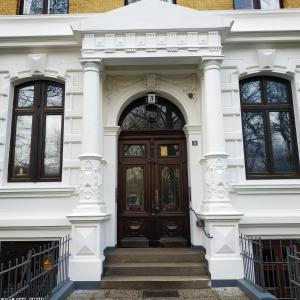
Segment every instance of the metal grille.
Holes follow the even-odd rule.
[[[69,246],[70,236],[62,238],[58,241],[52,242],[41,247],[37,253],[33,250],[29,250],[26,258],[17,259],[13,262],[9,261],[7,266],[4,266],[4,262],[1,263],[0,268],[0,299],[12,299],[21,298],[25,300],[32,299],[46,300],[68,280],[69,250]]]
[[[299,283],[300,279],[299,258],[296,253],[300,248],[300,240],[263,240],[258,237],[246,236],[240,235],[241,254],[243,258],[245,279],[250,281],[261,289],[269,292],[281,300],[295,299],[300,300],[300,296]]]

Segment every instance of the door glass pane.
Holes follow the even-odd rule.
[[[253,6],[253,0],[235,0],[234,3],[234,8],[237,9],[251,9],[255,8]]]
[[[265,142],[264,135],[265,137],[264,127],[263,112],[243,112],[242,115],[243,130],[245,153],[246,157],[247,169],[248,172],[263,173],[268,171],[267,166],[266,157]]]
[[[127,157],[145,157],[145,145],[141,144],[137,144],[135,145],[124,145],[124,156]]]
[[[266,81],[266,93],[267,101],[270,103],[288,103],[288,88],[287,84],[281,82],[275,81]]]
[[[126,169],[126,210],[144,210],[144,180],[143,176],[144,176],[142,167],[133,167]]]
[[[47,107],[57,107],[62,106],[63,98],[63,88],[57,86],[53,86],[49,85],[47,89]]]
[[[19,89],[18,98],[18,107],[31,107],[33,106],[34,98],[34,85],[30,85],[32,86],[29,86]]]
[[[50,14],[66,14],[68,11],[68,0],[48,0],[48,10]]]
[[[165,157],[179,156],[180,154],[180,148],[179,144],[169,144],[165,145],[160,145],[160,152],[159,150],[160,156]]]
[[[273,159],[273,164],[274,172],[292,172],[296,171],[296,163],[295,158],[293,154],[294,153],[294,149],[291,136],[291,132],[290,117],[289,112],[269,112],[270,120],[270,124],[272,141]]]
[[[178,208],[179,204],[179,168],[175,166],[169,166],[167,167],[163,167],[161,170],[161,198],[163,209],[171,210],[175,210]]]
[[[280,4],[279,0],[260,0],[261,5],[261,9],[280,9]]]
[[[61,129],[62,115],[46,115],[46,120],[45,146],[44,169],[44,176],[60,176],[61,151]]]
[[[13,176],[21,178],[24,177],[29,177],[30,169],[30,159],[31,145],[32,123],[32,116],[27,116],[17,116],[16,125],[15,151],[14,159],[14,163]]]
[[[260,81],[252,81],[250,82],[246,82],[241,84],[241,100],[242,104],[256,104],[261,103],[261,90]]]
[[[29,15],[34,14],[42,14],[43,10],[43,0],[24,0],[23,10],[23,14]]]

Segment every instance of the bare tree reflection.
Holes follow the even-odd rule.
[[[48,107],[57,106],[62,106],[63,90],[61,87],[53,86],[49,85],[47,89],[47,105]]]
[[[260,103],[261,101],[261,96],[260,81],[249,81],[251,82],[244,83],[241,87],[241,95],[242,103],[246,104],[251,104]]]
[[[61,116],[53,115],[51,116],[47,116],[46,132],[45,145],[45,154],[44,163],[45,175],[58,176],[60,171],[60,162],[61,140]]]
[[[20,176],[25,176],[29,174],[30,157],[31,143],[32,116],[18,116],[17,119],[16,137],[15,146],[14,165],[15,175]]]
[[[33,86],[29,86],[19,89],[18,100],[18,107],[31,107],[33,106],[34,96],[34,86],[32,85]]]
[[[162,103],[150,107],[143,103],[141,103],[134,107],[125,117],[122,122],[121,126],[123,130],[132,130],[152,128],[157,129],[182,129],[184,125],[183,119],[178,111],[176,111],[176,108],[170,105]]]
[[[249,172],[266,172],[266,158],[264,132],[264,126],[262,113],[258,112],[244,112],[242,115],[243,124],[244,142],[245,148],[247,155],[247,168]]]

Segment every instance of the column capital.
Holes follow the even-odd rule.
[[[104,67],[103,64],[102,59],[90,58],[80,58],[79,61],[82,66],[84,72],[90,71],[97,72],[99,73],[103,71]]]
[[[223,61],[223,57],[202,57],[201,64],[199,66],[200,70],[204,70],[204,71],[212,69],[215,69],[220,70],[220,67]]]

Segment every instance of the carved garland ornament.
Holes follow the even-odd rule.
[[[101,194],[100,191],[101,191],[102,181],[101,166],[101,162],[97,160],[86,160],[82,162],[81,172],[80,191],[80,199],[85,202],[99,202]]]
[[[228,179],[227,168],[226,159],[222,158],[219,158],[215,159],[209,159],[207,163],[208,164],[206,170],[206,182],[208,197],[208,199],[219,198],[223,198],[227,197],[228,193]]]

